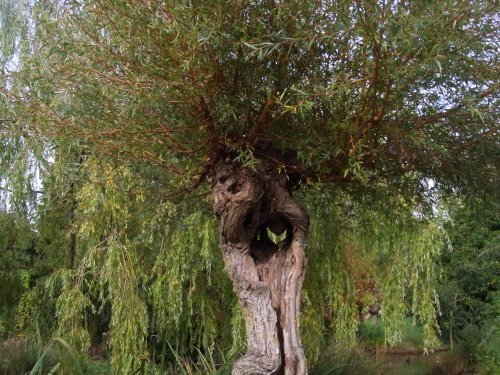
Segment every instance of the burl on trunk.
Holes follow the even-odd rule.
[[[226,267],[233,282],[234,288],[245,311],[247,336],[247,353],[235,363],[232,374],[269,375],[273,374],[300,375],[307,374],[306,362],[300,338],[298,323],[300,307],[300,292],[306,265],[305,252],[309,218],[305,212],[292,197],[286,176],[280,173],[272,163],[261,161],[253,171],[229,160],[218,162],[212,182],[214,209],[218,219],[220,240]],[[268,237],[268,230],[276,235],[287,234],[284,240],[276,244]]]

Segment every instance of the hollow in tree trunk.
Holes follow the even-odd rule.
[[[218,218],[220,241],[226,266],[241,304],[245,311],[247,338],[247,353],[234,364],[232,375],[273,375],[271,374],[300,375],[307,374],[306,362],[300,338],[298,323],[300,308],[300,292],[306,266],[305,251],[309,217],[293,198],[289,189],[286,176],[277,172],[277,168],[270,163],[261,161],[253,171],[227,160],[217,164],[212,184],[214,210]],[[269,232],[285,238],[277,244],[270,239]]]

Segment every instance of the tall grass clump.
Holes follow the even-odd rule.
[[[197,354],[194,358],[188,357],[182,357],[169,343],[169,347],[175,359],[175,363],[171,364],[170,369],[168,370],[166,375],[231,375],[232,361],[226,358],[221,351],[217,352],[210,351],[210,350],[205,353],[198,348],[194,348],[194,350]]]
[[[5,375],[15,375],[24,374],[30,371],[37,362],[39,355],[38,344],[33,340],[26,337],[17,337],[15,338],[11,338],[0,344],[0,374]],[[47,367],[54,362],[52,352],[45,356],[44,362]]]

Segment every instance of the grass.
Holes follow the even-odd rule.
[[[436,353],[430,356],[414,355],[382,354],[379,362],[372,355],[360,349],[349,351],[339,350],[333,346],[324,352],[318,363],[310,368],[309,375],[458,375],[471,368],[467,364],[467,353],[469,348],[463,347],[464,352],[446,353]],[[84,354],[78,352],[61,338],[55,338],[43,345],[39,341],[23,337],[19,337],[0,343],[0,375],[17,375],[21,374],[38,375],[62,375],[66,374],[77,375],[112,375],[110,360],[96,361]],[[230,375],[233,362],[231,358],[226,358],[221,351],[205,352],[195,348],[191,351],[194,355],[184,356],[169,345],[167,349],[169,362],[144,361],[140,367],[127,372],[127,374],[144,375]],[[376,344],[380,343],[382,338],[380,327],[370,325],[362,334],[366,341]],[[416,345],[421,343],[421,332],[410,325],[405,331],[405,345]],[[498,373],[485,371],[478,374],[498,375]]]
[[[36,340],[24,338],[18,338],[5,341],[0,347],[0,375],[17,375],[21,374],[38,375],[58,375],[63,374],[82,375],[108,375],[112,373],[109,361],[94,361],[80,353],[76,352],[67,342],[60,338],[53,339],[41,348]],[[169,347],[175,361],[167,364],[162,368],[157,364],[149,362],[141,369],[135,371],[134,374],[141,375],[230,375],[232,366],[232,360],[227,358],[219,350],[215,353],[209,352],[205,353],[195,349],[197,355],[190,358],[182,356],[171,347]],[[357,374],[370,375],[380,374],[372,363],[352,353],[332,356],[310,370],[310,375],[353,375]]]
[[[61,375],[65,374],[78,375],[112,375],[110,360],[98,361],[93,360],[84,354],[78,352],[62,338],[54,338],[44,345],[39,341],[33,338],[19,337],[0,342],[0,375]],[[130,369],[126,374],[143,375],[230,375],[232,363],[225,358],[221,352],[217,352],[217,356],[211,352],[205,353],[195,349],[198,354],[194,357],[183,357],[170,347],[175,362],[164,364],[163,368],[158,364],[151,362],[143,362],[139,368]]]
[[[0,344],[0,375],[15,375],[24,374],[30,371],[37,362],[38,361],[39,353],[37,343],[32,339],[25,337],[15,337],[7,340]],[[48,354],[44,360],[46,365],[55,364],[51,354]]]
[[[111,374],[111,368],[108,361],[93,361],[81,353],[79,353],[61,338],[54,338],[44,345],[39,341],[32,337],[15,337],[0,343],[0,375],[57,375],[67,374],[76,375],[104,375]]]
[[[176,363],[165,375],[203,375],[207,374],[214,375],[230,375],[231,373],[232,363],[226,359],[222,352],[219,350],[217,357],[220,357],[220,361],[216,361],[214,354],[210,351],[206,354],[196,348],[197,355],[194,362],[191,358],[182,358],[177,351],[173,349],[169,343],[168,345],[175,359]]]

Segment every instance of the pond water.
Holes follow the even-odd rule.
[[[444,358],[449,352],[435,352],[427,355],[423,354],[385,354],[379,355],[379,361],[381,364],[382,373],[389,375],[421,375],[442,374],[439,372],[432,372],[441,364],[445,362]]]

